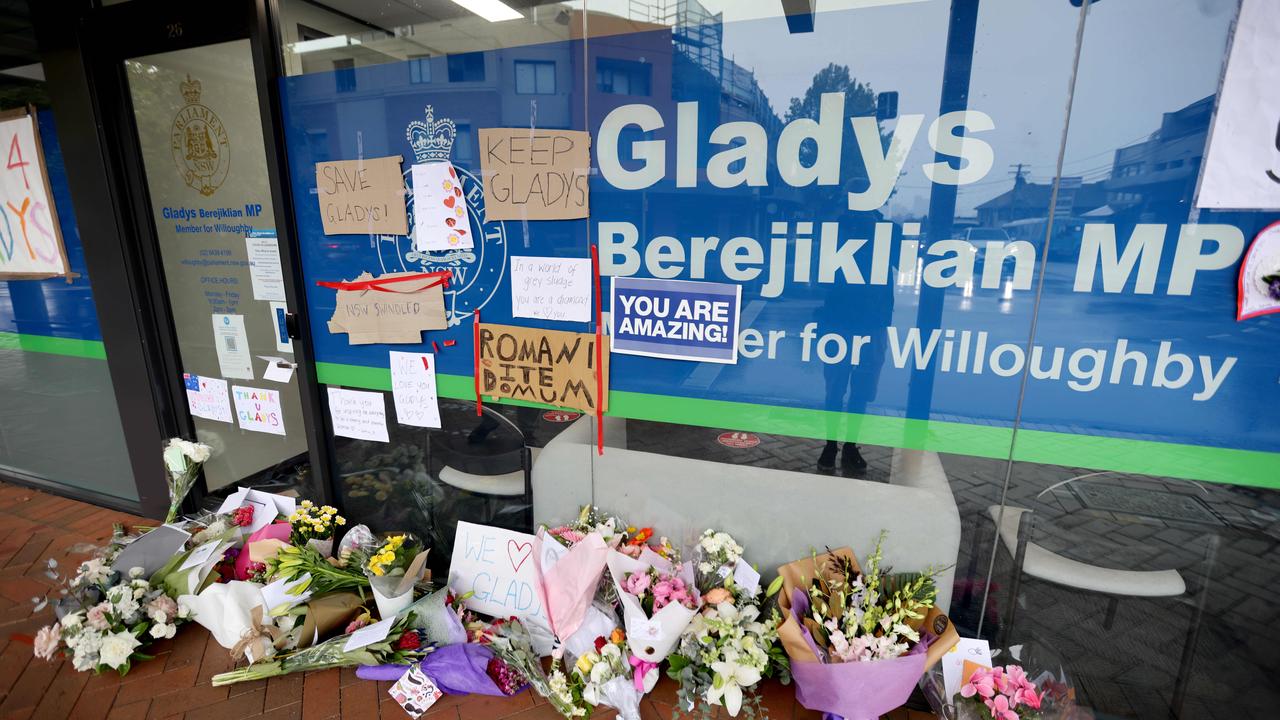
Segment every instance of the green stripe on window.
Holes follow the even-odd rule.
[[[54,337],[21,333],[0,332],[0,349],[18,350],[28,352],[44,353],[103,360],[107,359],[105,349],[101,341]]]
[[[619,391],[609,393],[609,416],[822,439],[831,438],[875,445],[927,450],[998,459],[1007,459],[1014,431],[1007,427],[856,414],[725,401],[697,399]],[[1276,453],[1023,429],[1018,432],[1014,459],[1020,461],[1272,488],[1280,488],[1280,453]],[[390,391],[389,369],[317,362],[320,383]],[[439,396],[460,399],[474,399],[473,377],[441,374],[437,376]],[[504,404],[550,407],[538,404],[502,400]]]

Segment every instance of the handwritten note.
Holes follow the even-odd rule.
[[[408,232],[405,193],[400,156],[321,162],[316,164],[317,191],[324,233],[328,235],[337,234],[381,234],[404,235]]]
[[[0,149],[6,162],[0,163],[0,204],[8,224],[7,229],[0,229],[0,279],[15,278],[45,278],[67,275],[68,268],[57,216],[48,182],[35,116],[22,109],[0,113]]]
[[[413,165],[411,170],[414,196],[414,249],[421,252],[434,251],[471,250],[475,245],[467,209],[467,199],[463,192],[456,170],[448,161]]]
[[[584,131],[519,128],[492,128],[478,130],[484,186],[485,213],[488,220],[547,220],[585,218],[589,215],[590,134]]]
[[[590,259],[513,256],[511,260],[512,317],[565,321],[590,322],[592,313],[591,303],[593,274]]]
[[[397,618],[393,617],[360,628],[349,635],[342,652],[348,652],[380,642],[388,636]]]
[[[228,423],[233,422],[227,382],[223,379],[184,373],[184,383],[189,409],[192,416]]]
[[[232,385],[232,391],[239,427],[244,430],[281,435],[286,434],[282,407],[279,392],[275,390]]]
[[[497,617],[540,618],[545,623],[545,614],[536,587],[537,575],[532,556],[534,549],[534,536],[495,527],[458,521],[455,533],[448,585],[458,594],[473,593],[464,603],[472,610]]]
[[[401,424],[429,428],[441,428],[441,420],[439,412],[435,368],[435,355],[428,353],[413,353],[390,351],[390,362],[393,396],[397,421]]]
[[[368,392],[329,387],[328,392],[330,413],[334,434],[339,436],[372,441],[388,442],[384,396],[378,392]]]
[[[596,373],[596,351],[595,334],[578,333],[482,323],[479,330],[479,369],[482,395],[531,401],[593,413],[598,402],[602,409],[607,409],[608,371],[608,350],[603,351],[603,397],[599,397]]]

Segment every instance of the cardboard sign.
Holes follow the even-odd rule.
[[[562,321],[590,322],[592,313],[592,288],[593,274],[590,259],[513,256],[511,262],[512,316],[517,317]]]
[[[391,273],[375,278],[365,271],[353,281],[338,283],[321,283],[325,286],[338,288],[335,311],[328,324],[330,334],[346,333],[351,345],[382,343],[422,343],[421,333],[426,330],[443,329],[447,327],[441,278],[421,273]]]
[[[286,434],[282,407],[279,392],[275,390],[231,385],[239,427],[245,430],[282,435]]]
[[[584,131],[553,130],[524,128],[492,128],[479,130],[486,220],[549,220],[587,218],[589,214],[590,134]]]
[[[408,231],[404,184],[400,156],[322,162],[316,163],[317,196],[320,206],[323,229],[326,235],[341,234],[376,234],[405,235]]]
[[[69,272],[56,210],[54,206],[34,111],[20,108],[0,114],[0,149],[6,162],[0,163],[0,206],[6,214],[7,228],[0,230],[0,279],[34,279],[64,276]]]
[[[473,611],[497,617],[515,616],[533,624],[549,627],[537,587],[537,572],[532,555],[535,549],[534,536],[495,527],[458,521],[455,532],[448,584],[456,595],[472,593],[464,605]]]
[[[608,377],[608,351],[603,352],[603,397],[597,399],[596,354],[595,334],[578,333],[482,323],[479,327],[479,366],[481,395],[537,402],[595,414],[598,400],[602,411],[607,409]]]
[[[1280,209],[1280,83],[1276,82],[1275,69],[1280,66],[1280,4],[1270,0],[1245,0],[1240,10],[1223,79],[1197,199],[1197,207],[1217,209]]]
[[[619,353],[704,362],[736,364],[737,357],[741,285],[721,283],[617,277],[612,282],[610,309],[611,349]]]

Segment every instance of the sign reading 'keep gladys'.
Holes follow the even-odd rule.
[[[547,220],[584,218],[589,216],[590,133],[583,131],[554,130],[521,128],[490,128],[479,131],[486,217],[490,220]]]
[[[479,366],[481,395],[522,400],[595,413],[598,403],[602,411],[607,408],[608,378],[608,351],[603,352],[603,375],[598,386],[596,374],[596,336],[590,333],[580,333],[481,323],[479,327]],[[603,397],[599,397],[598,387],[604,388]]]

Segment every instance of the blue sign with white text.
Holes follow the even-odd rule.
[[[733,364],[737,362],[739,309],[741,287],[733,284],[619,277],[612,281],[611,317],[611,352],[674,359]]]

